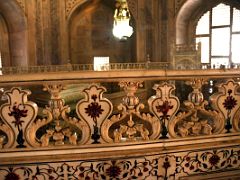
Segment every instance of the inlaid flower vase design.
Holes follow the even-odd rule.
[[[161,138],[167,138],[168,130],[168,124],[170,120],[171,122],[172,117],[175,115],[178,110],[180,106],[180,103],[178,98],[172,94],[172,92],[175,88],[175,86],[171,84],[165,82],[161,84],[155,84],[155,85],[153,89],[156,90],[156,95],[151,97],[148,101],[150,110],[159,120],[161,123],[162,127],[161,134]]]
[[[5,92],[6,97],[7,95],[7,100],[8,102],[4,104],[0,107],[0,115],[4,125],[1,126],[5,126],[5,130],[8,130],[9,132],[3,131],[7,133],[7,137],[8,141],[4,148],[16,146],[18,148],[22,148],[27,147],[26,140],[26,134],[25,132],[26,128],[30,122],[31,121],[35,119],[37,115],[38,109],[37,105],[35,103],[28,101],[27,97],[31,94],[31,92],[27,90],[22,90],[19,88],[13,88],[10,90]],[[8,128],[6,128],[7,125]]]
[[[76,110],[78,115],[80,119],[84,119],[87,122],[91,129],[91,131],[93,143],[100,143],[99,139],[101,139],[100,135],[100,131],[99,129],[103,121],[108,118],[108,117],[111,113],[113,109],[113,107],[111,103],[108,99],[102,97],[102,94],[107,90],[103,87],[100,87],[96,85],[92,85],[88,88],[83,90],[85,94],[85,99],[80,100],[76,106]]]
[[[229,80],[225,83],[222,83],[218,85],[218,88],[219,92],[211,96],[211,101],[214,108],[221,112],[225,119],[225,126],[226,132],[238,131],[240,130],[239,126],[240,108],[239,104],[240,102],[240,93],[237,92],[238,87],[239,89],[239,84],[237,83],[233,80]],[[232,129],[233,127],[233,131]]]

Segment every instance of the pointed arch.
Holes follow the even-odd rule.
[[[189,22],[192,17],[192,14],[196,11],[199,6],[200,8],[205,0],[197,0],[193,1],[191,0],[187,0],[183,5],[179,11],[179,12],[176,19],[176,44],[187,44],[188,40],[188,26]]]
[[[9,38],[7,25],[5,20],[1,14],[0,15],[0,67],[3,67],[10,66],[10,53]]]
[[[28,52],[27,45],[27,24],[24,12],[22,10],[16,2],[15,0],[0,0],[0,12],[2,16],[6,23],[7,27],[8,34],[9,40],[10,61],[10,63],[5,63],[14,66],[26,66],[28,65],[28,61],[27,50]]]
[[[211,8],[222,2],[225,3],[229,4],[233,4],[236,6],[240,6],[240,2],[237,0],[210,0],[212,1],[206,0],[186,0],[186,1],[182,6],[179,11],[176,18],[176,44],[187,44],[192,42],[191,38],[193,38],[194,27],[192,26],[196,25],[197,20],[207,11]]]

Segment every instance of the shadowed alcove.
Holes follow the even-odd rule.
[[[112,33],[113,23],[113,17],[115,5],[115,1],[111,0],[103,0],[101,1],[92,1],[81,4],[73,13],[69,21],[69,33],[70,59],[70,63],[75,64],[89,64],[93,63],[93,58],[97,56],[98,57],[109,57],[111,63],[119,63],[132,62],[136,61],[135,55],[134,44],[135,40],[134,33],[129,39],[125,40],[120,40],[114,37]]]

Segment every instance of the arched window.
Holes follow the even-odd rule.
[[[224,65],[228,67],[232,64],[240,63],[240,10],[232,6],[221,3],[211,9],[202,16],[199,20],[196,29],[196,42],[201,42],[202,46],[201,61],[203,63],[210,63],[212,67],[218,68],[219,66]]]

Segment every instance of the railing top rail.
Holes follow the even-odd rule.
[[[0,75],[0,84],[10,84],[14,83],[23,84],[42,84],[42,82],[52,82],[63,81],[71,83],[80,82],[117,82],[121,80],[140,80],[138,79],[145,80],[180,80],[198,78],[238,78],[240,73],[240,69],[210,69],[188,70],[182,70],[152,69],[141,69],[137,70],[125,70],[103,71],[72,71],[66,72],[68,71],[50,72],[45,72],[40,74],[38,73],[14,74]]]
[[[170,63],[166,62],[141,62],[137,63],[113,63],[101,65],[97,65],[97,69],[95,69],[96,67],[92,64],[70,64],[60,65],[40,66],[29,66],[9,67],[4,67],[0,68],[1,73],[6,75],[9,74],[22,74],[33,73],[54,72],[63,72],[68,71],[66,72],[72,71],[70,72],[77,71],[91,71],[108,70],[106,71],[120,70],[125,69],[123,70],[143,69],[161,69],[170,68]]]

